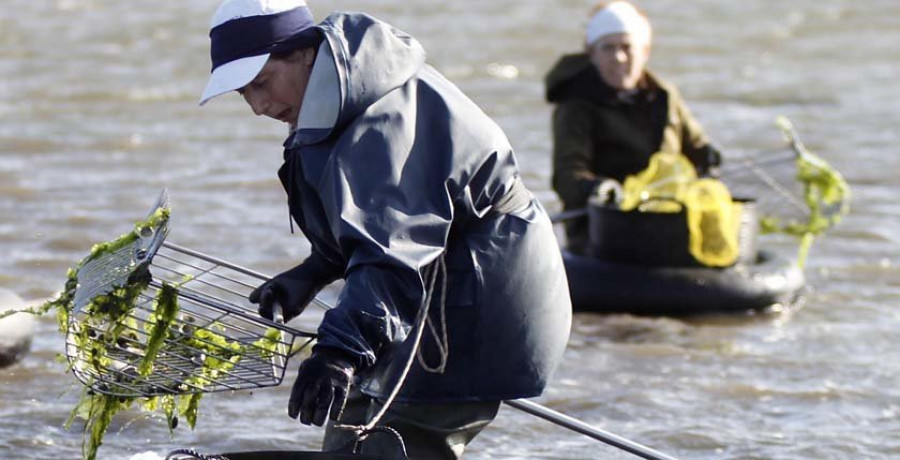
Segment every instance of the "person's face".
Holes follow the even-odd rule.
[[[589,50],[590,60],[597,69],[603,80],[612,87],[619,90],[630,90],[637,87],[649,58],[650,50],[650,43],[642,43],[633,39],[630,34],[621,33],[602,36]]]
[[[305,92],[308,84],[315,56],[315,49],[307,48],[295,52],[285,59],[276,59],[270,58],[253,81],[238,90],[256,115],[263,115],[289,124],[292,130],[297,122]]]

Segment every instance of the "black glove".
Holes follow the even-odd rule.
[[[299,315],[323,287],[337,278],[337,269],[322,262],[320,257],[313,255],[301,264],[276,276],[258,287],[249,295],[249,302],[259,304],[259,315],[272,321],[273,317],[273,307],[276,302],[281,305],[286,322]]]
[[[306,425],[313,424],[317,426],[322,426],[330,409],[330,419],[334,421],[338,420],[344,408],[350,388],[351,381],[355,371],[355,367],[347,353],[336,348],[324,347],[316,347],[312,355],[301,364],[291,394],[288,407],[288,415],[292,418],[297,419],[299,413],[301,423]]]
[[[695,163],[697,171],[699,177],[704,178],[709,178],[718,179],[720,176],[720,170],[722,159],[721,153],[714,147],[709,144],[700,150],[700,161]]]
[[[276,302],[282,306],[284,317],[286,322],[300,314],[320,290],[322,286],[296,272],[299,267],[295,268],[280,274],[256,288],[249,296],[250,302],[259,304],[259,315],[270,320],[273,320],[273,307]]]

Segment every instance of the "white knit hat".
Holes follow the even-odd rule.
[[[267,61],[273,48],[313,26],[313,18],[304,0],[224,0],[211,19],[210,26],[212,73],[200,100],[200,105],[219,95],[241,88],[248,84],[256,77]]]
[[[651,37],[651,28],[648,19],[631,4],[625,1],[614,1],[596,13],[589,22],[586,32],[586,44],[591,47],[601,38],[606,35],[618,33],[626,33],[632,35],[633,39],[642,43],[649,44]]]

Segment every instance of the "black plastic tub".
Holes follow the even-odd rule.
[[[704,267],[689,253],[689,234],[685,210],[674,213],[623,211],[613,206],[603,206],[589,205],[588,215],[591,257],[608,262],[653,267]],[[742,205],[741,223],[737,233],[739,253],[736,263],[752,263],[756,258],[756,238],[758,231],[757,215],[754,200],[735,199],[734,201]]]

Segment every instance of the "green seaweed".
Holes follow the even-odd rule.
[[[148,338],[145,353],[138,367],[138,373],[142,376],[148,376],[152,371],[154,362],[168,335],[168,331],[176,319],[179,308],[177,300],[178,289],[169,283],[163,283],[154,304],[153,312],[147,325]]]
[[[760,220],[760,228],[763,233],[783,233],[800,237],[808,234],[817,235],[821,234],[831,227],[839,222],[849,209],[849,200],[850,192],[849,187],[838,171],[817,157],[810,158],[807,153],[796,158],[797,175],[795,179],[802,184],[804,201],[809,210],[809,215],[805,222],[783,222],[772,216],[767,216]],[[836,211],[825,213],[828,208],[836,205],[840,205]]]
[[[93,460],[115,415],[136,405],[146,412],[162,412],[171,431],[177,427],[179,416],[184,418],[192,429],[196,426],[203,388],[232,369],[238,362],[248,346],[258,347],[265,356],[271,356],[279,342],[280,332],[272,328],[255,343],[248,345],[228,340],[211,329],[223,330],[225,326],[216,324],[202,329],[185,325],[174,327],[179,318],[178,286],[163,282],[154,299],[145,329],[148,338],[141,348],[143,354],[137,367],[137,378],[152,376],[155,362],[162,349],[182,344],[205,353],[198,373],[187,378],[176,390],[182,394],[161,394],[153,397],[133,396],[115,396],[98,393],[86,386],[80,399],[69,415],[64,427],[69,429],[76,419],[84,420],[82,454],[84,459]],[[118,346],[138,343],[137,322],[132,313],[141,293],[148,288],[151,277],[147,267],[137,267],[125,283],[91,299],[78,314],[78,323],[70,326],[70,317],[73,313],[79,270],[90,261],[133,244],[150,230],[161,227],[169,217],[169,208],[160,208],[144,221],[135,224],[134,230],[111,241],[95,244],[88,255],[75,267],[67,271],[64,289],[57,297],[38,306],[16,311],[5,312],[0,318],[19,312],[43,315],[55,310],[59,332],[66,334],[79,355],[84,357],[84,366],[98,370],[107,368],[113,363],[108,351]],[[75,365],[73,359],[69,364],[69,370]]]
[[[90,389],[97,384],[108,385],[105,381],[88,381],[79,400],[69,415],[64,427],[68,430],[76,419],[83,420],[82,457],[87,460],[95,459],[104,437],[116,414],[135,406],[148,413],[162,412],[172,434],[178,423],[179,417],[183,417],[192,430],[196,425],[204,389],[233,369],[247,352],[251,351],[266,359],[271,359],[284,344],[279,329],[268,328],[262,337],[252,343],[228,340],[224,334],[227,325],[214,322],[201,328],[193,325],[193,319],[181,312],[178,300],[179,286],[193,278],[188,274],[177,286],[164,281],[152,301],[151,310],[144,325],[145,340],[143,344],[138,334],[139,326],[134,311],[141,294],[147,291],[152,277],[147,266],[136,266],[125,282],[89,300],[77,314],[77,323],[73,323],[75,293],[78,287],[78,273],[88,262],[135,244],[143,236],[147,236],[167,223],[170,211],[162,206],[145,220],[135,224],[134,230],[110,241],[93,245],[88,256],[67,271],[64,289],[54,298],[38,306],[2,313],[0,318],[21,312],[40,316],[55,310],[59,332],[68,336],[67,341],[79,358],[68,360],[67,372],[77,365],[81,375],[103,375],[114,363],[113,352],[124,347],[140,356],[131,384],[141,385],[142,380],[153,375],[157,358],[164,353],[179,356],[195,355],[201,362],[183,381],[171,381],[171,388],[161,387],[159,395],[150,397],[109,395]]]
[[[281,331],[275,328],[268,328],[262,337],[250,346],[260,349],[260,355],[265,359],[271,359],[278,351],[279,345],[283,345]]]
[[[791,122],[786,117],[778,116],[775,123],[783,132],[797,155],[795,163],[796,167],[796,180],[802,185],[804,201],[809,211],[808,218],[804,221],[783,222],[772,216],[764,216],[760,221],[760,233],[783,233],[800,238],[800,246],[798,250],[797,265],[803,267],[815,238],[839,222],[849,211],[850,187],[840,173],[825,161],[807,150],[799,140]]]
[[[69,429],[76,418],[85,420],[83,433],[82,450],[82,458],[87,459],[95,459],[99,448],[103,443],[103,438],[115,415],[119,412],[127,409],[131,406],[133,399],[95,393],[86,388],[81,398],[65,423],[65,428]]]

